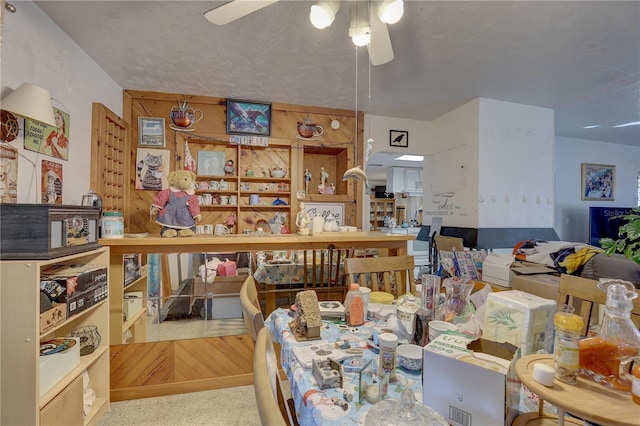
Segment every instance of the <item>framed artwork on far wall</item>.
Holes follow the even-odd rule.
[[[142,117],[138,117],[138,123],[139,147],[154,148],[165,148],[165,118]]]
[[[271,103],[258,102],[241,100],[227,99],[227,134],[270,136],[271,132]]]
[[[607,165],[582,163],[581,168],[581,196],[582,200],[593,201],[614,201],[615,177],[615,165]]]
[[[390,130],[390,146],[401,147],[408,147],[408,131],[394,130]]]

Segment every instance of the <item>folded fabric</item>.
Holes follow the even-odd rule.
[[[574,253],[569,254],[563,258],[565,259],[558,262],[558,265],[566,269],[566,274],[572,274],[577,271],[585,264],[596,254],[605,252],[602,249],[591,246],[590,247],[586,247]]]

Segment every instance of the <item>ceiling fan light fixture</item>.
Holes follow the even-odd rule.
[[[403,0],[384,0],[378,7],[377,11],[379,19],[383,22],[389,24],[395,24],[402,18],[404,10],[403,4]]]
[[[365,46],[369,44],[371,39],[371,31],[369,26],[362,27],[357,27],[353,28],[353,27],[349,29],[349,35],[351,38],[354,45],[360,47]]]
[[[329,27],[333,22],[335,18],[335,15],[340,8],[341,4],[339,1],[321,1],[316,4],[311,6],[309,18],[313,26],[319,29],[323,29]]]
[[[371,39],[371,28],[368,17],[368,10],[365,6],[358,7],[358,1],[353,1],[351,4],[351,17],[349,31],[349,35],[356,46],[360,47],[368,45]]]

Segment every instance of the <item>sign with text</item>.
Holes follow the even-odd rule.
[[[310,218],[319,215],[324,218],[331,214],[336,217],[336,222],[340,225],[344,225],[344,204],[340,203],[305,203],[305,208]]]

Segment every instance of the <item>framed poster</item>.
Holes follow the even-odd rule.
[[[42,170],[41,175],[42,179],[41,188],[42,203],[49,204],[62,204],[62,164],[57,163],[50,161],[42,160]]]
[[[265,136],[270,136],[271,132],[271,103],[227,99],[227,134],[243,134]]]
[[[168,187],[168,178],[170,163],[170,150],[154,149],[138,148],[136,159],[136,173],[135,188],[142,190],[161,190]]]
[[[224,169],[225,161],[225,153],[220,151],[201,151],[198,152],[197,167],[197,175],[216,176],[220,176],[225,175]]]
[[[18,150],[7,143],[0,145],[0,203],[17,203],[17,189],[18,167]]]
[[[26,119],[25,120],[24,148],[28,150],[34,151],[45,155],[64,160],[68,160],[70,115],[64,111],[54,108],[55,127],[47,125],[37,121]]]
[[[390,146],[401,147],[408,147],[408,131],[394,130],[390,130]]]
[[[138,117],[138,125],[139,145],[140,147],[159,148],[165,148],[165,118]]]
[[[605,201],[614,201],[615,175],[615,165],[607,165],[582,163],[581,172],[581,194],[582,200]]]

